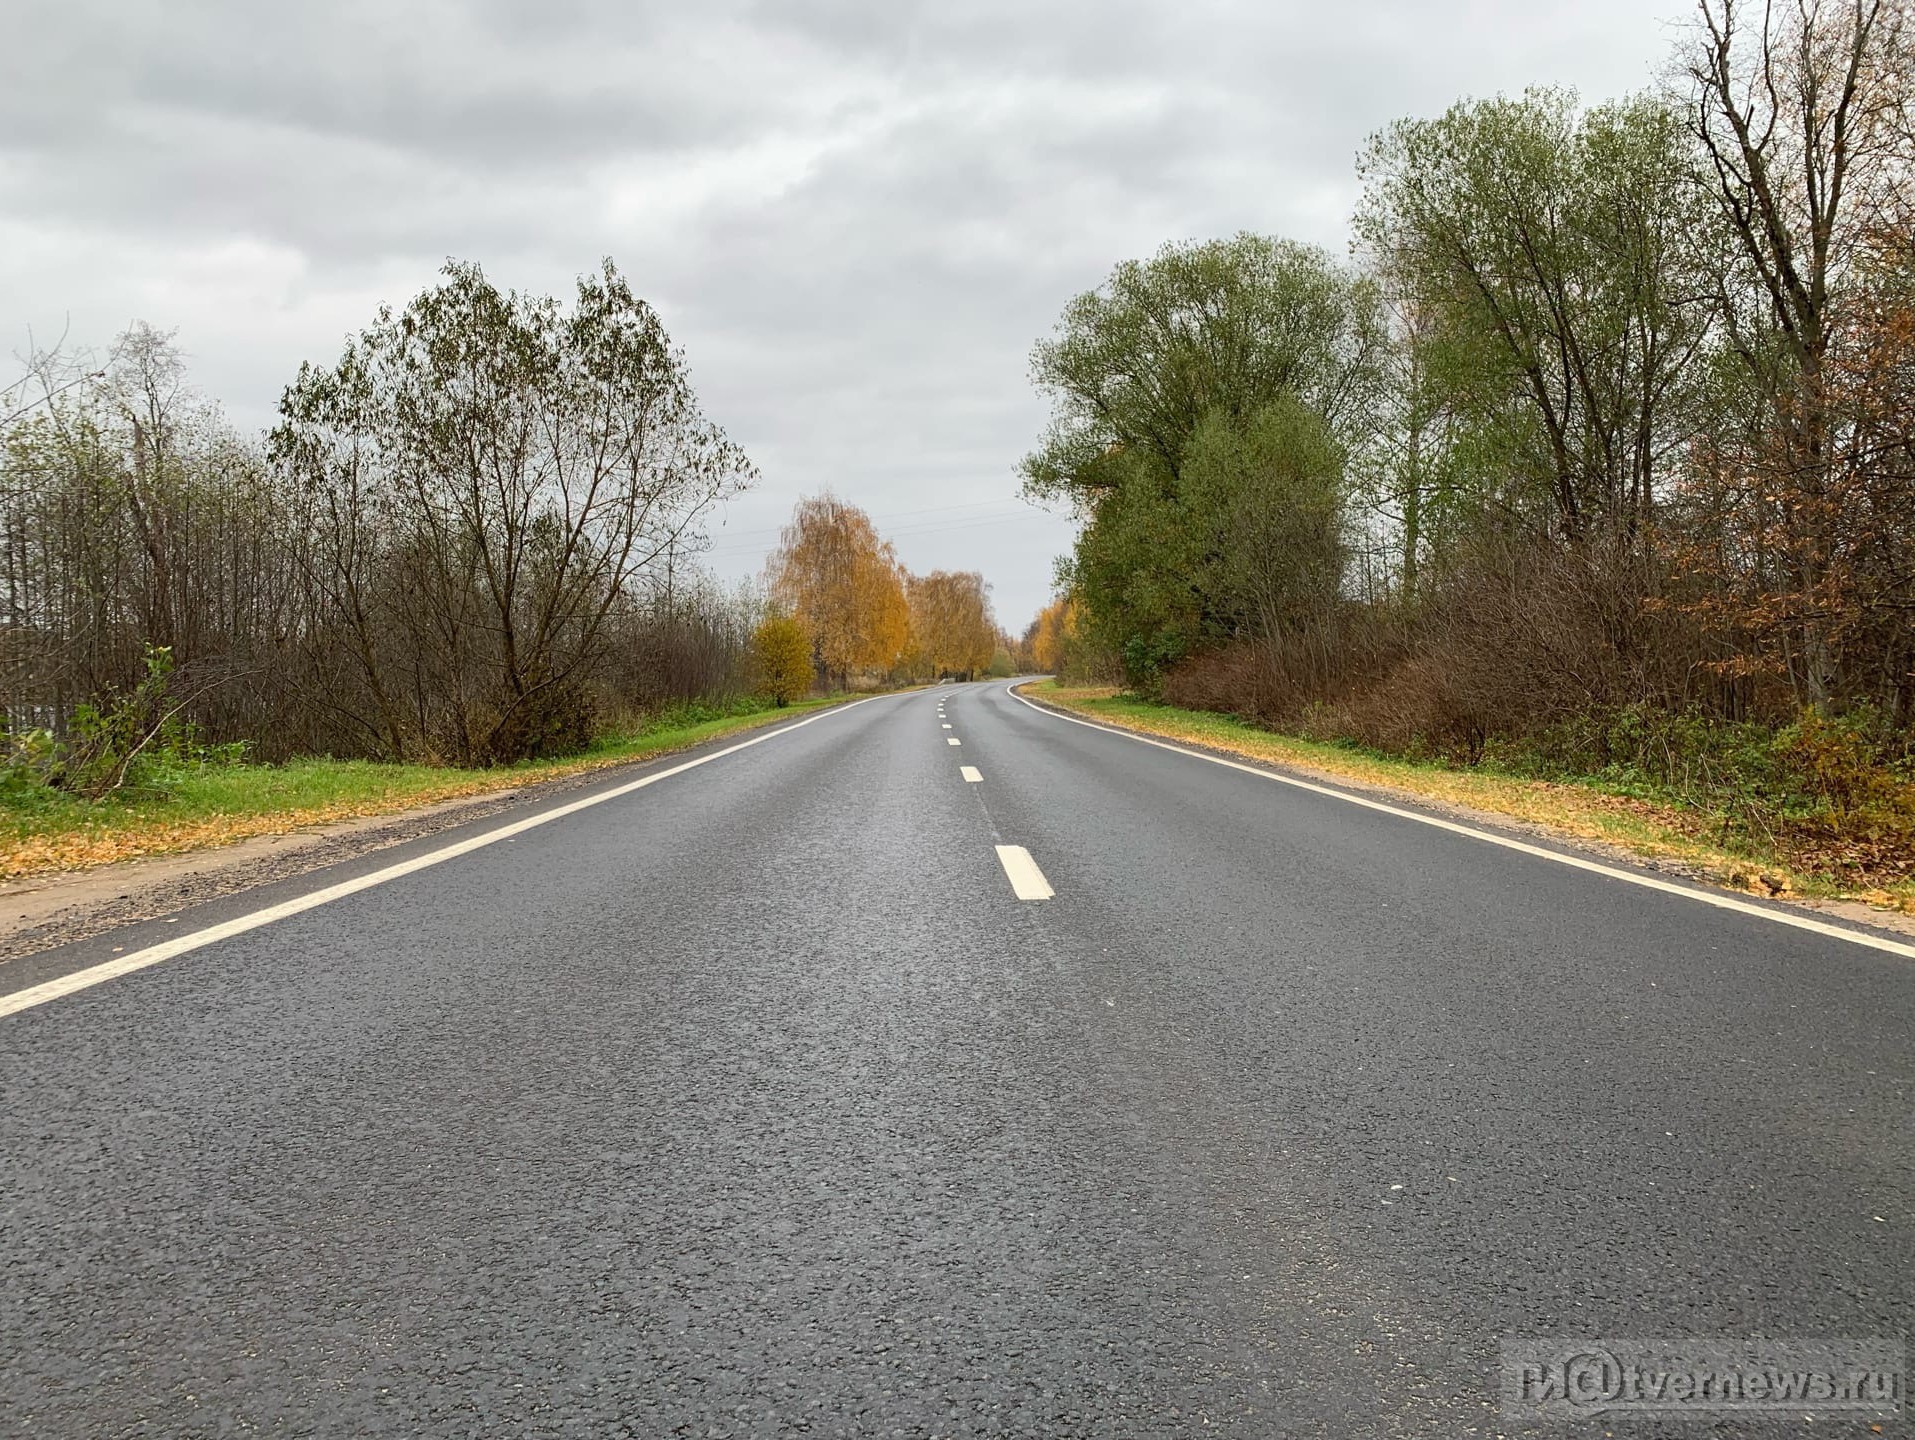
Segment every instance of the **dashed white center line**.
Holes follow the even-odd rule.
[[[966,765],[960,767],[960,772],[964,780],[969,783],[980,783],[982,779],[981,771],[975,767]]]
[[[941,728],[948,730],[953,727],[948,723],[944,723]]]
[[[957,746],[961,745],[961,741],[955,737],[947,737],[947,744],[951,746]]]
[[[1055,893],[1027,849],[1020,846],[997,845],[996,853],[1018,899],[1030,901],[1052,899]]]

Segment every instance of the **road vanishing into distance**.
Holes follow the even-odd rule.
[[[1855,1416],[1613,1416],[1559,1432],[1498,1413],[1498,1346],[1503,1336],[1901,1336],[1915,1330],[1915,959],[1638,884],[1060,718],[992,683],[885,696],[675,757],[333,869],[0,967],[0,1434],[27,1436],[1361,1436],[1873,1434]]]

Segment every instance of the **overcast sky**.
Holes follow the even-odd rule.
[[[795,498],[827,486],[869,510],[912,568],[982,569],[1005,624],[1019,629],[1048,596],[1052,557],[1069,549],[1071,525],[1019,501],[1015,464],[1037,438],[1046,411],[1027,383],[1028,352],[1072,295],[1164,242],[1259,229],[1344,250],[1358,144],[1392,117],[1438,112],[1454,99],[1552,82],[1606,98],[1653,82],[1688,0],[1265,0],[1241,3],[841,0],[656,5],[615,0],[398,0],[220,4],[175,0],[0,0],[0,353],[59,335],[102,347],[134,317],[177,331],[199,383],[247,427],[263,426],[301,359],[329,360],[382,300],[402,305],[449,255],[479,261],[500,284],[557,293],[610,253],[684,346],[705,410],[755,457],[764,482],[715,524],[710,564],[727,577],[756,572]]]

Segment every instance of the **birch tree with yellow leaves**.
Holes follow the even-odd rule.
[[[945,674],[977,675],[990,665],[997,642],[997,629],[988,598],[988,588],[979,572],[938,572],[910,577],[907,588],[910,613],[911,649],[920,666],[933,677]]]
[[[909,640],[910,617],[903,572],[889,543],[881,539],[867,513],[827,493],[801,499],[768,566],[771,592],[810,633],[817,662],[827,677],[846,685],[854,672],[888,671],[897,660]]]

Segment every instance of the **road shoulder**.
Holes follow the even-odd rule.
[[[511,812],[519,812],[619,782],[665,760],[676,761],[736,742],[739,736],[806,715],[822,714],[860,696],[798,712],[770,710],[700,740],[550,776],[518,775],[485,793],[397,808],[380,814],[305,825],[289,822],[286,828],[218,844],[83,869],[42,872],[0,883],[0,964],[255,889],[284,882]]]
[[[1794,894],[1785,878],[1751,860],[1704,846],[1657,825],[1652,807],[1587,789],[1548,782],[1497,779],[1493,785],[1469,776],[1472,804],[1457,798],[1454,772],[1429,771],[1430,785],[1418,787],[1422,775],[1401,766],[1403,783],[1377,777],[1383,766],[1353,753],[1350,765],[1309,763],[1288,752],[1294,744],[1281,735],[1233,737],[1170,722],[1147,721],[1132,714],[1111,714],[1090,703],[1110,692],[1046,689],[1043,681],[1022,681],[1010,688],[1020,699],[1063,716],[1146,736],[1237,763],[1246,761],[1279,774],[1534,841],[1599,862],[1637,869],[1900,937],[1915,937],[1915,915],[1851,898]],[[1556,808],[1566,792],[1580,804],[1567,823],[1553,823],[1537,817],[1536,810]]]

